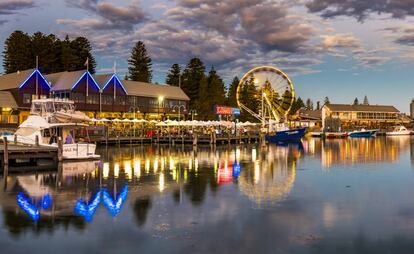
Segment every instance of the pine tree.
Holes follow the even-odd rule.
[[[40,32],[35,32],[31,37],[32,65],[36,67],[36,55],[38,58],[38,62],[39,68],[42,72],[46,74],[59,71],[60,64],[59,53],[61,52],[58,52],[59,48],[60,40],[56,38],[54,34],[46,35]]]
[[[359,105],[359,101],[357,97],[354,99],[353,105]]]
[[[364,96],[363,105],[369,105],[369,101],[368,100],[367,95]]]
[[[257,113],[259,112],[259,109],[261,97],[261,93],[256,89],[256,85],[254,83],[254,76],[250,76],[252,77],[244,83],[241,88],[240,96],[240,100],[242,104],[251,110]],[[250,113],[244,111],[243,113],[242,120],[255,121],[255,118],[249,114]]]
[[[19,70],[24,70],[34,68],[33,62],[33,58],[31,48],[31,39],[29,35],[20,31],[15,31],[7,38],[4,44],[3,59],[3,66],[5,73],[11,73],[15,72]]]
[[[60,59],[61,65],[61,71],[71,71],[76,69],[77,63],[77,58],[75,55],[74,49],[71,46],[71,42],[68,35],[67,34],[64,40],[60,42],[60,48],[61,52],[60,56],[61,60]]]
[[[197,102],[196,106],[199,117],[203,120],[207,120],[212,113],[212,108],[210,103],[208,99],[206,98],[209,98],[208,83],[207,78],[203,75],[200,80],[199,82],[199,86],[198,93],[199,91],[198,97],[201,98],[205,98],[203,99],[197,100]]]
[[[207,79],[208,83],[208,87],[209,95],[208,97],[211,108],[215,105],[224,105],[226,101],[225,92],[225,86],[223,81],[217,73],[214,68],[213,66],[210,71]]]
[[[309,110],[313,110],[313,103],[309,97],[306,101],[306,109]]]
[[[89,72],[94,73],[95,73],[96,66],[96,62],[91,52],[92,51],[92,47],[88,39],[84,37],[78,37],[71,41],[71,47],[75,53],[76,62],[75,68],[71,70],[81,70],[85,69],[85,68],[84,64],[88,58],[88,66]]]
[[[138,41],[135,45],[132,50],[131,55],[128,61],[129,66],[128,68],[129,74],[128,76],[130,80],[136,81],[147,82],[151,82],[152,78],[152,61],[147,52],[145,45],[142,41]]]
[[[316,106],[316,110],[320,110],[321,109],[320,106],[320,101],[317,101]]]
[[[227,95],[227,105],[233,107],[237,107],[237,100],[236,96],[237,92],[237,88],[240,82],[239,78],[237,76],[235,77],[234,77],[232,82],[229,86],[228,92]]]
[[[181,78],[181,69],[179,65],[180,64],[173,64],[170,69],[167,75],[166,80],[166,84],[168,84],[174,86],[180,86]]]
[[[326,96],[324,100],[324,104],[330,104],[330,101],[328,97]]]
[[[198,58],[192,58],[189,62],[183,72],[182,78],[182,82],[181,87],[185,93],[189,96],[190,100],[189,107],[191,109],[197,106],[200,93],[199,90],[201,78],[205,77],[205,67],[202,61]],[[207,99],[203,97],[202,99]]]

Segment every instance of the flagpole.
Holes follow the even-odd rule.
[[[88,89],[89,85],[88,83],[88,79],[89,73],[88,75],[89,71],[89,59],[87,56],[86,65],[87,70],[86,77],[86,97],[88,97]],[[87,103],[87,100],[86,101]]]
[[[38,77],[37,73],[35,73],[36,77],[36,98],[39,99],[38,88]],[[36,72],[38,69],[38,57],[36,54]]]
[[[116,97],[116,88],[115,85],[116,87],[115,79],[115,77],[113,81],[114,93],[114,100]],[[116,61],[114,61],[114,67],[113,70],[115,76],[116,74]]]

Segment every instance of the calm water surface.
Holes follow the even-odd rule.
[[[257,253],[414,253],[414,139],[407,137],[391,138],[357,139],[324,141],[312,139],[296,144],[262,147],[258,145],[205,147],[184,147],[152,146],[136,147],[127,145],[99,149],[103,159],[99,162],[66,163],[56,172],[43,172],[21,175],[11,175],[1,180],[0,201],[0,253]]]

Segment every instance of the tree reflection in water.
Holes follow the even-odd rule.
[[[145,224],[147,217],[149,211],[152,205],[152,204],[151,200],[149,196],[145,196],[137,199],[134,201],[134,205],[133,208],[136,221],[138,226],[142,226]]]

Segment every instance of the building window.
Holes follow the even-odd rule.
[[[97,94],[90,94],[90,96],[89,94],[87,98],[86,96],[87,104],[99,104],[99,95]]]
[[[77,103],[85,103],[85,95],[81,93],[72,93],[71,97],[74,102]]]
[[[107,105],[112,105],[113,103],[113,96],[111,95],[102,95],[102,104]]]
[[[23,94],[23,103],[25,104],[29,104],[31,103],[32,95],[30,94]]]

